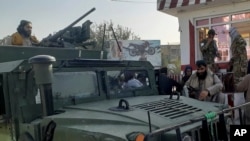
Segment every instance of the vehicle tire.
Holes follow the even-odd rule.
[[[135,49],[129,49],[129,55],[132,56],[136,56],[137,54],[137,50]]]

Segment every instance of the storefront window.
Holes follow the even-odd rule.
[[[202,55],[200,49],[199,48],[200,44],[204,38],[205,39],[207,37],[207,33],[209,29],[209,27],[204,27],[200,28],[197,28],[198,38],[198,46],[197,50],[198,48],[197,53],[196,55],[197,59],[202,59]]]
[[[200,42],[207,37],[207,33],[209,29],[209,27],[202,27],[204,28],[200,28],[198,29],[199,35],[199,42]]]
[[[196,22],[196,26],[200,26],[207,25],[209,24],[209,20],[207,19],[203,19],[201,20],[197,20]]]
[[[244,13],[232,15],[232,21],[239,20],[250,19],[250,12],[246,13]]]
[[[229,22],[229,16],[224,16],[220,17],[216,17],[211,19],[211,22],[212,24],[219,23]]]

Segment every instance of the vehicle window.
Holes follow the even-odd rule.
[[[110,92],[111,95],[114,95],[116,93],[120,93],[122,89],[122,86],[124,82],[124,79],[122,75],[121,76],[121,71],[107,71],[108,80]]]
[[[86,98],[90,97],[97,96],[99,95],[97,79],[96,73],[94,72],[89,72],[91,71],[87,72],[64,72],[54,73],[53,78],[52,89],[54,97],[65,98],[71,97],[80,98]]]
[[[137,71],[133,70],[127,70],[125,71],[109,71],[107,72],[109,85],[110,93],[111,95],[115,94],[120,93],[125,90],[130,90],[139,89],[143,87],[147,87],[149,86],[149,82],[148,75],[146,72],[146,71],[141,70]]]

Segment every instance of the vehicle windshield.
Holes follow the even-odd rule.
[[[53,79],[53,83],[52,85],[53,89],[53,93],[59,96],[64,97],[89,97],[98,96],[99,94],[97,87],[98,88],[96,73],[94,72],[89,71],[87,72],[64,72],[54,73]]]
[[[53,73],[53,79],[52,88],[54,100],[54,103],[62,106],[75,104],[82,103],[87,100],[96,100],[101,97],[105,99],[119,97],[128,97],[133,96],[133,92],[137,90],[141,90],[146,88],[150,88],[148,75],[146,70],[125,70],[118,70],[107,71],[103,71],[100,73],[97,71],[70,72],[57,72]],[[101,74],[100,81],[98,81],[98,74]]]
[[[138,89],[149,87],[149,81],[147,72],[144,70],[118,70],[114,71],[107,71],[108,80],[109,84],[110,95],[122,95],[124,91],[125,92],[132,91]]]
[[[76,101],[93,97],[98,97],[99,95],[99,91],[98,86],[96,73],[92,71],[87,71],[83,72],[58,72],[53,74],[53,79],[52,88],[54,100],[55,103],[59,103],[59,105],[64,104],[62,105],[76,104]]]

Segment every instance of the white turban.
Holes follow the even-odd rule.
[[[236,28],[235,27],[231,27],[229,30],[230,38],[231,36],[231,41],[235,41],[234,40],[238,35],[240,35]]]

